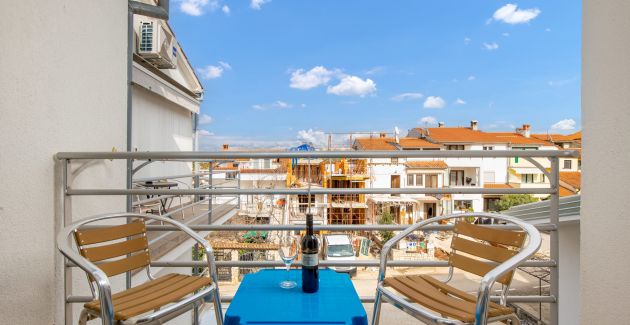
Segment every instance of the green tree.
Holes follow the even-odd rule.
[[[539,200],[529,194],[511,194],[507,195],[503,195],[496,205],[499,211],[507,210],[511,207],[529,203],[537,202]]]
[[[388,211],[383,211],[382,215],[381,216],[378,221],[378,224],[386,225],[390,224],[394,224],[394,216]],[[384,243],[394,237],[394,232],[392,231],[379,231],[379,233]]]

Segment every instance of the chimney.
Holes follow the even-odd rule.
[[[229,149],[229,144],[223,144],[223,150],[226,151]]]
[[[445,127],[445,123],[443,122],[438,122],[438,127],[441,128]]]
[[[522,132],[520,132],[524,137],[529,138],[530,138],[531,133],[530,130],[530,125],[528,124],[523,124],[523,125],[520,131]]]
[[[478,121],[476,120],[471,120],[470,122],[470,126],[471,130],[476,131],[478,131]]]
[[[385,132],[381,132],[379,135],[380,138],[385,138],[386,137],[386,133]]]

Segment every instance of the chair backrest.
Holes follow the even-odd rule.
[[[475,274],[479,276],[483,276],[495,267],[497,263],[503,262],[517,254],[524,244],[527,234],[521,231],[515,231],[491,228],[490,227],[471,224],[464,221],[457,221],[453,230],[454,234],[451,244],[452,252],[449,259],[449,265],[456,268]],[[505,285],[509,285],[512,279],[514,271],[512,271],[501,277],[497,281]]]
[[[136,220],[136,221],[126,224],[104,228],[88,229],[78,229],[74,232],[74,236],[81,255],[89,261],[94,263],[109,277],[113,276],[150,265],[150,258],[146,233],[146,227],[143,220]]]

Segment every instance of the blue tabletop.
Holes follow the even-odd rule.
[[[301,287],[301,270],[292,270],[290,278],[299,285],[292,289],[284,289],[279,287],[279,283],[287,278],[286,270],[262,270],[256,273],[245,276],[238,290],[225,315],[225,325],[264,324],[268,325],[277,324],[290,325],[328,324],[367,325],[367,315],[348,275],[337,273],[331,270],[319,270],[320,281],[319,292],[312,294],[303,293]]]

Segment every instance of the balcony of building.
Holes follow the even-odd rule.
[[[348,265],[359,268],[353,283],[368,312],[372,307],[373,296],[382,232],[399,232],[410,224],[448,211],[438,211],[438,197],[490,193],[543,193],[557,197],[557,190],[549,188],[483,188],[474,186],[440,187],[369,188],[348,180],[338,181],[335,187],[293,187],[250,186],[239,178],[242,174],[238,173],[224,185],[225,171],[218,168],[202,170],[190,175],[156,176],[154,187],[124,189],[104,188],[95,185],[89,188],[72,185],[81,175],[66,173],[82,160],[90,161],[104,159],[123,160],[132,157],[136,166],[142,166],[142,161],[188,161],[217,159],[216,153],[168,153],[59,153],[58,160],[59,188],[65,189],[61,198],[66,206],[71,206],[70,201],[90,196],[112,195],[142,197],[141,201],[132,201],[132,208],[147,201],[146,196],[155,201],[170,199],[173,203],[161,214],[182,221],[217,246],[215,256],[219,270],[222,299],[228,307],[243,276],[262,268],[277,267],[282,265],[276,252],[272,248],[279,232],[288,230],[299,236],[304,227],[301,216],[310,210],[319,218],[315,228],[319,232],[344,232],[355,238],[364,238],[373,243],[365,249],[356,249],[361,252],[356,262],[321,261],[321,267]],[[562,294],[557,285],[556,246],[557,213],[552,210],[549,221],[537,223],[538,229],[548,234],[547,250],[526,264],[520,269],[508,298],[510,306],[516,310],[522,319],[552,324],[559,313],[557,300]],[[391,274],[425,274],[447,275],[451,223],[433,229],[440,232],[420,232],[402,241],[393,251]],[[179,234],[167,226],[151,223],[148,228],[156,259],[150,266],[159,272],[194,272],[205,263],[190,255],[191,245]],[[66,323],[77,318],[76,310],[81,303],[90,299],[74,280],[65,280],[66,300],[58,302],[65,307]],[[386,152],[393,158],[465,155],[464,151],[402,152]],[[394,306],[386,304],[384,323],[413,324],[412,318],[396,310]],[[459,271],[453,273],[453,282],[469,291],[475,291],[475,281]],[[386,211],[394,215],[394,224],[379,224],[378,215]],[[64,208],[57,213],[60,226],[71,220],[70,211]],[[542,152],[537,152],[544,157],[569,156],[574,154],[568,151]],[[199,309],[205,322],[212,323],[210,306]],[[495,151],[490,153],[480,152],[480,156],[512,156],[513,152]],[[135,284],[145,278],[143,273],[128,274],[128,280]],[[67,277],[75,273],[73,263],[65,263],[63,269]],[[420,202],[403,196],[423,195],[435,201]],[[237,156],[249,155],[253,157],[273,154],[262,152],[239,152]],[[158,185],[176,181],[180,180],[188,186],[163,187]],[[372,218],[368,217],[368,202],[379,206]],[[357,152],[356,156],[367,157],[384,154],[377,152]],[[295,157],[298,153],[276,153],[279,158]],[[339,155],[348,153],[322,152],[309,155]],[[177,322],[188,323],[191,316],[183,315]],[[431,242],[431,250],[418,249],[427,242]],[[541,278],[534,270],[544,270],[548,275]],[[478,173],[478,169],[471,168],[468,175]],[[232,158],[221,152],[221,159]],[[126,286],[124,281],[118,283],[119,288]],[[136,178],[133,183],[147,181]],[[397,199],[393,203],[382,198]],[[161,213],[143,209],[142,212]],[[429,216],[427,208],[433,209]]]

